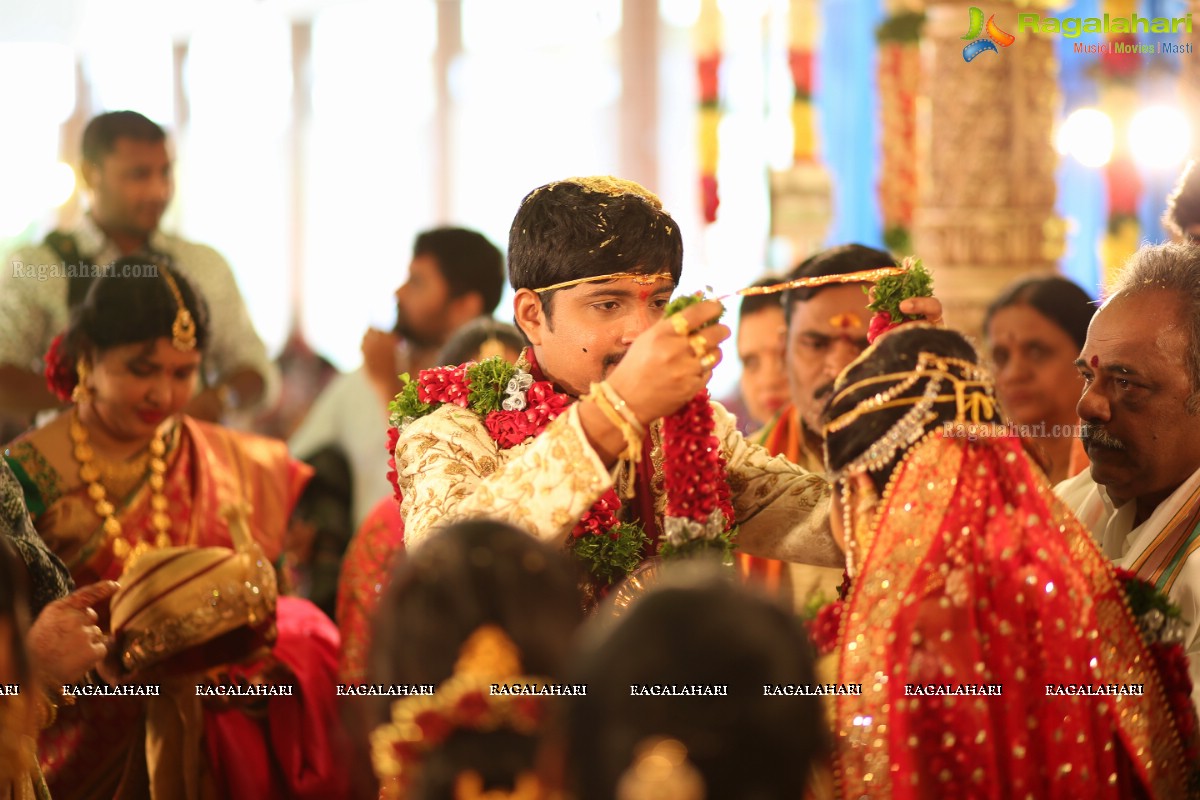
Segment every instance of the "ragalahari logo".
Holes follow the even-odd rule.
[[[1015,37],[1001,30],[996,24],[993,15],[987,19],[986,26],[984,22],[984,15],[981,9],[972,6],[969,10],[970,18],[970,25],[968,33],[961,38],[965,40],[973,40],[963,48],[964,61],[969,62],[985,51],[998,52],[997,45],[1001,47],[1007,47],[1015,41]],[[986,36],[981,38],[981,34],[986,32]]]

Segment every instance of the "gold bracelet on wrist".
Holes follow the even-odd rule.
[[[634,463],[640,462],[642,449],[642,441],[643,435],[636,429],[618,412],[609,398],[599,384],[593,384],[589,392],[583,399],[592,401],[608,420],[621,434],[625,444],[625,448],[618,458]]]
[[[645,437],[645,427],[617,391],[606,381],[602,381],[597,385],[617,413],[621,415],[641,437]]]

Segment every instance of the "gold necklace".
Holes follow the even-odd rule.
[[[72,413],[70,424],[70,436],[74,444],[73,454],[80,467],[79,474],[82,481],[88,485],[88,494],[94,504],[95,513],[104,520],[103,529],[114,557],[123,562],[139,555],[150,548],[150,544],[139,537],[135,546],[121,537],[123,529],[122,524],[115,514],[115,505],[108,499],[106,489],[100,481],[100,472],[94,462],[95,454],[90,444],[87,429],[81,424],[77,407]],[[152,525],[155,531],[153,547],[166,547],[171,545],[170,534],[170,517],[166,514],[167,501],[163,491],[164,485],[166,442],[167,433],[164,431],[151,440],[149,447],[150,458],[148,480],[151,490]]]

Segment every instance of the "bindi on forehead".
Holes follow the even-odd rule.
[[[856,329],[860,329],[864,326],[858,315],[849,313],[841,313],[830,318],[829,323],[831,327],[838,331],[845,332]]]
[[[1090,359],[1090,364],[1092,368],[1099,368],[1099,360],[1098,356],[1094,355]]]

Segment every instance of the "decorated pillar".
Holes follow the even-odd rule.
[[[950,324],[972,334],[979,334],[986,305],[1009,283],[1025,273],[1053,273],[1064,246],[1064,227],[1054,213],[1057,157],[1052,145],[1052,129],[1059,100],[1056,59],[1050,39],[1026,33],[1013,41],[1018,10],[1012,5],[989,5],[990,25],[975,24],[979,11],[962,2],[932,2],[927,5],[922,40],[922,108],[918,122],[918,204],[913,221],[913,249],[931,269]]]

